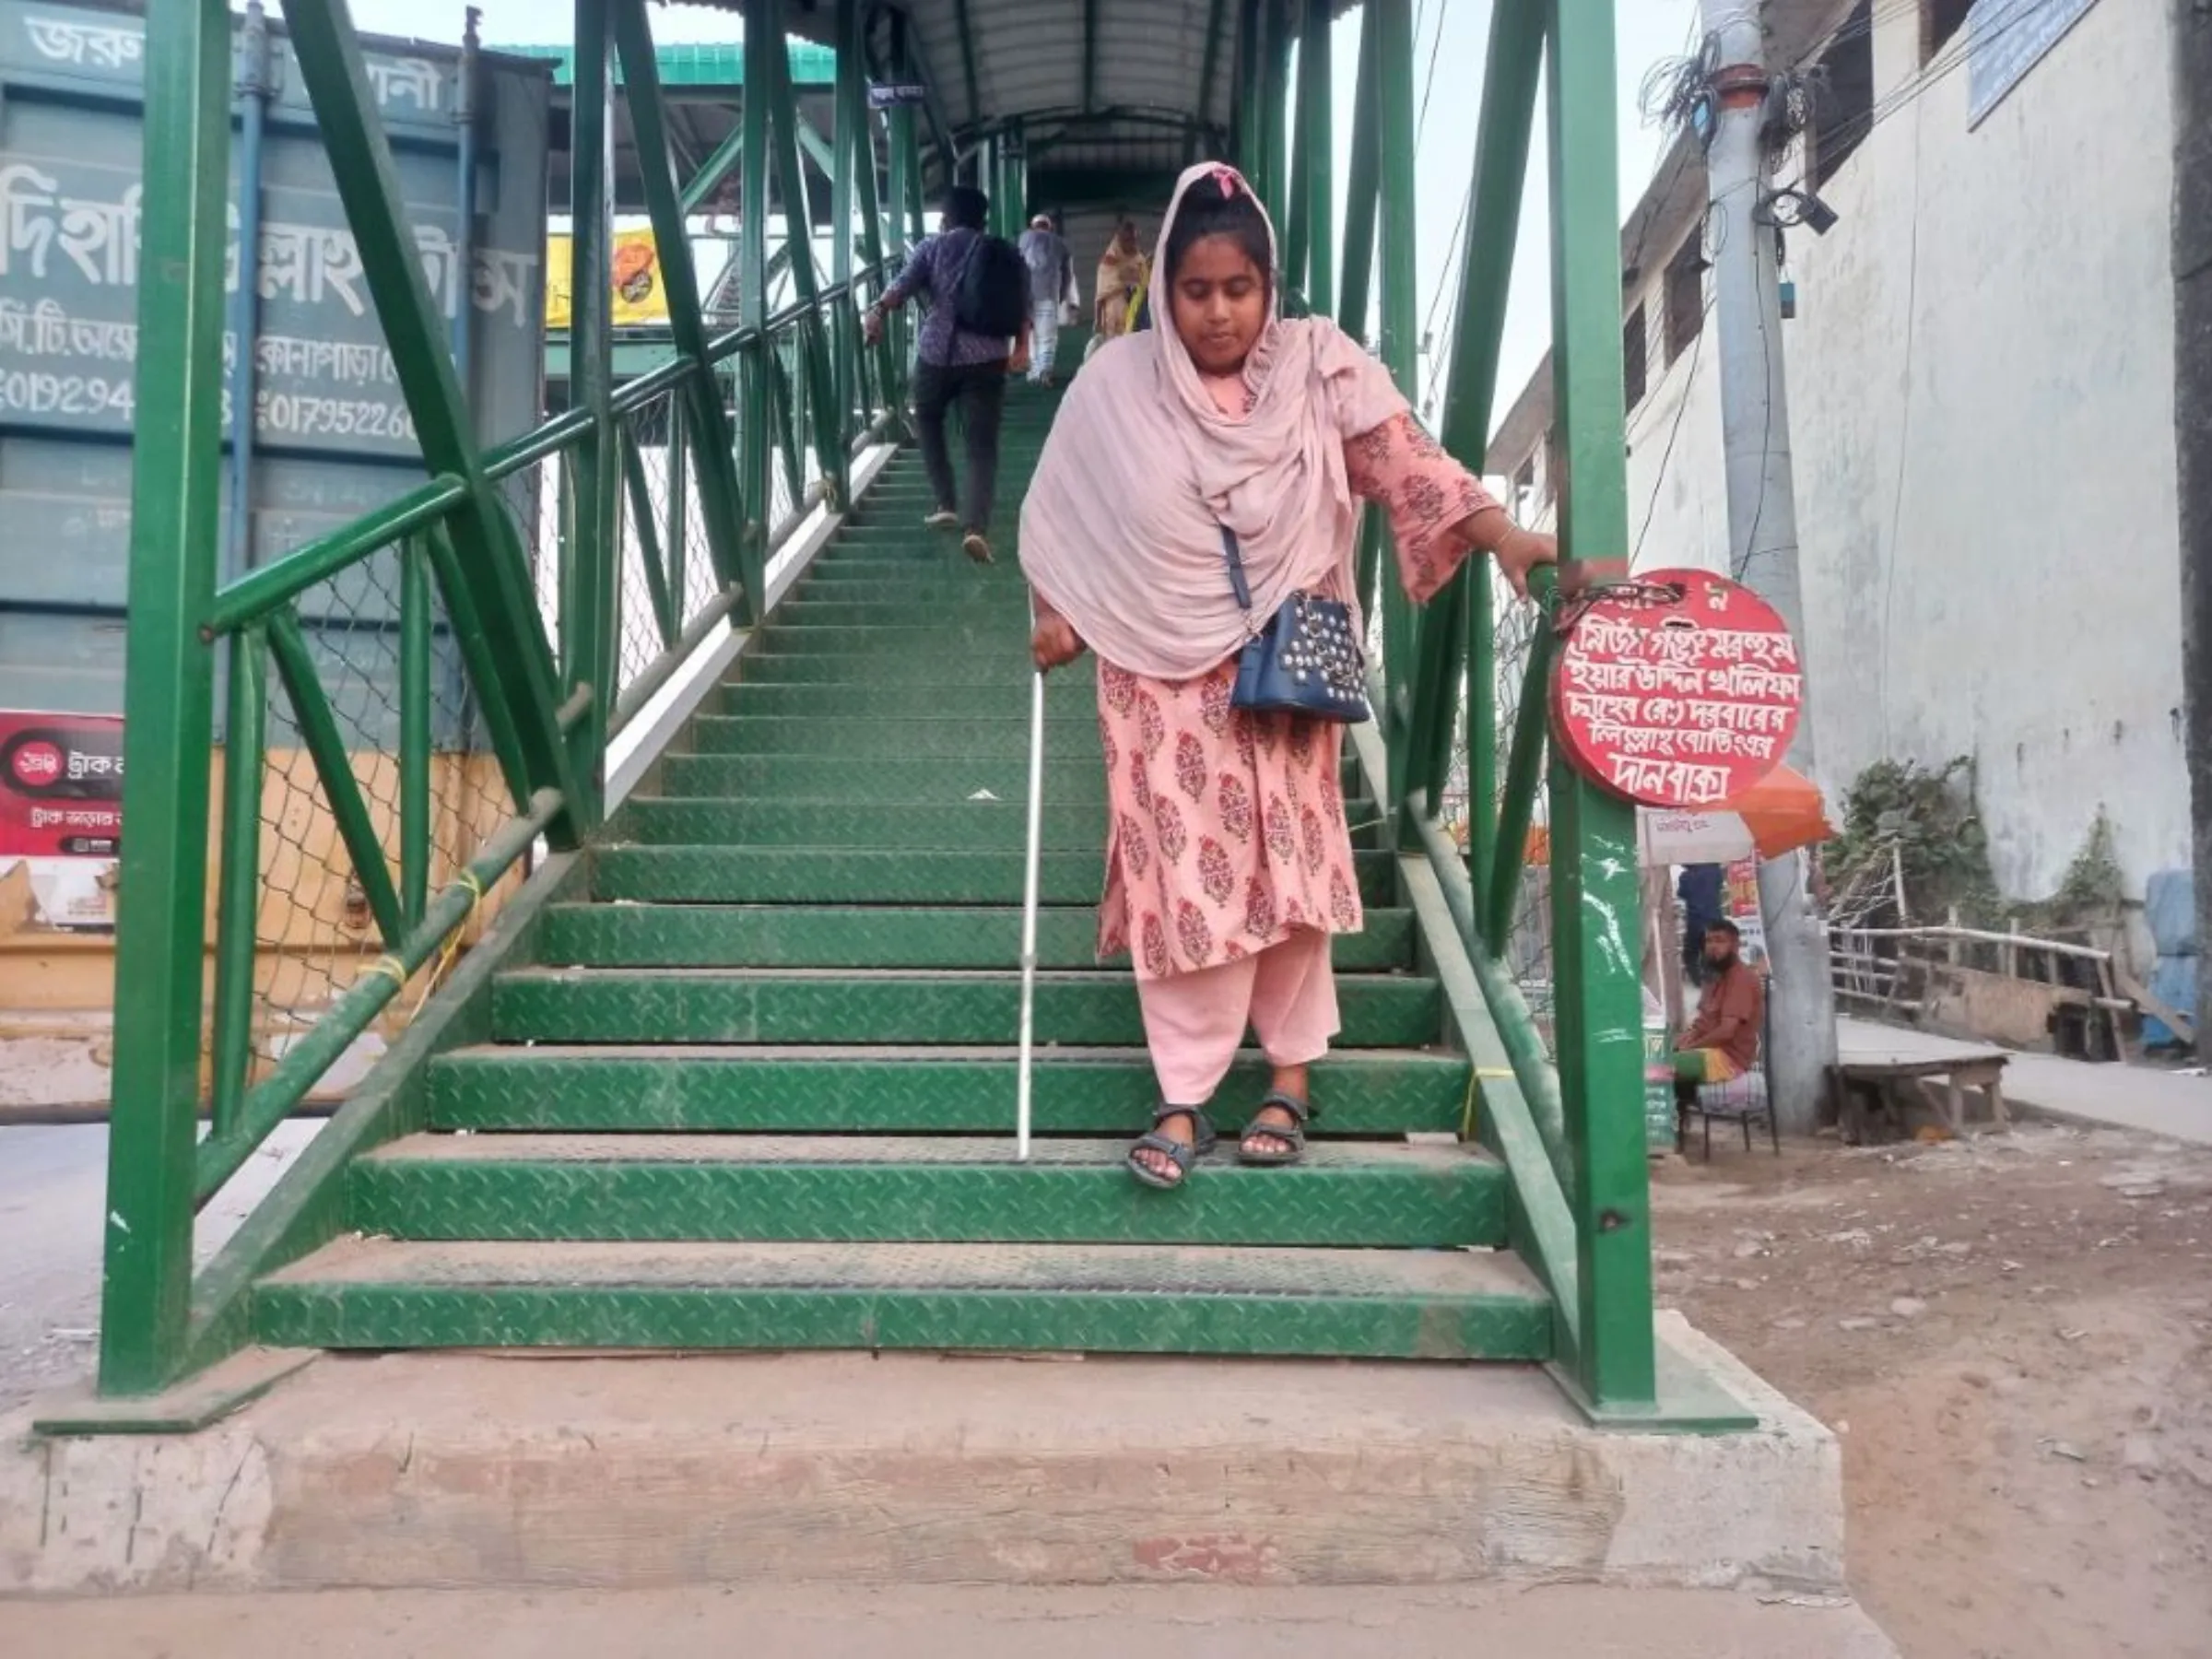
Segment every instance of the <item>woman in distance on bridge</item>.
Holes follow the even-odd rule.
[[[1329,939],[1361,927],[1361,908],[1339,778],[1343,725],[1320,717],[1233,707],[1239,656],[1248,639],[1295,592],[1351,603],[1359,498],[1389,512],[1402,583],[1417,604],[1433,596],[1470,551],[1488,551],[1515,588],[1556,553],[1551,538],[1518,529],[1479,483],[1423,432],[1385,369],[1331,322],[1280,317],[1273,228],[1244,179],[1229,167],[1207,163],[1182,175],[1150,274],[1153,328],[1110,342],[1076,381],[1054,423],[1024,508],[1019,547],[1037,606],[1032,655],[1043,670],[1095,650],[1111,820],[1098,944],[1101,957],[1130,950],[1159,1097],[1153,1126],[1129,1151],[1131,1173],[1151,1187],[1178,1186],[1214,1141],[1206,1108],[1251,1025],[1274,1070],[1270,1087],[1240,1135],[1238,1156],[1251,1164],[1289,1164],[1300,1156],[1312,1107],[1307,1070],[1339,1029]],[[1241,607],[1225,562],[1224,529],[1234,534],[1253,601]]]

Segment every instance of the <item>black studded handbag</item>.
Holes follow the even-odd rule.
[[[1238,603],[1245,614],[1251,635],[1240,656],[1231,706],[1256,712],[1286,712],[1337,723],[1359,724],[1371,717],[1365,692],[1364,656],[1348,604],[1301,590],[1291,593],[1262,625],[1252,629],[1252,599],[1236,535],[1225,524],[1221,531],[1225,562]]]

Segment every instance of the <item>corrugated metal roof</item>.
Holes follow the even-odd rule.
[[[670,88],[741,87],[745,84],[743,45],[734,43],[673,44],[657,47],[655,55],[663,85]],[[794,82],[800,86],[834,84],[836,54],[830,48],[808,41],[792,40],[786,45]],[[572,83],[573,47],[566,44],[501,45],[492,49],[510,55],[552,63],[556,86],[569,88]]]
[[[1148,140],[1171,162],[1182,159],[1182,132],[1166,141],[1158,125],[1120,117],[1126,111],[1164,114],[1226,131],[1230,120],[1240,8],[1235,0],[1087,0],[1099,26],[1094,74],[1086,88],[1085,0],[900,0],[882,8],[906,14],[912,40],[947,122],[959,134],[975,134],[1018,119],[1036,133],[1080,120],[1086,140]],[[800,0],[785,9],[790,32],[819,39],[831,26],[829,6]],[[1218,29],[1213,76],[1204,87],[1208,30]],[[680,0],[728,11],[739,10],[742,0]],[[1339,16],[1359,0],[1332,0]],[[1129,164],[1117,148],[1112,166]]]

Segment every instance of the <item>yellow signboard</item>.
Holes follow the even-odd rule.
[[[651,229],[617,230],[612,240],[613,269],[612,324],[618,328],[665,325],[669,319],[656,250]],[[571,237],[556,233],[547,237],[546,326],[550,330],[566,330],[571,326]]]

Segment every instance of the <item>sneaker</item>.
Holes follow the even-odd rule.
[[[925,527],[934,530],[958,529],[959,522],[958,512],[948,509],[941,509],[929,514],[924,521]]]
[[[980,532],[970,532],[964,538],[962,546],[965,553],[977,565],[990,565],[993,561],[992,551],[987,538]]]

